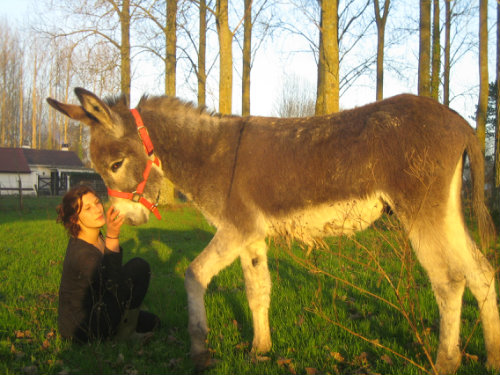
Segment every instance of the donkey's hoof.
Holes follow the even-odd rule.
[[[459,358],[448,358],[445,360],[441,359],[436,362],[435,368],[438,374],[443,375],[447,375],[454,374],[460,366],[461,360],[460,356],[457,357]]]
[[[214,366],[216,362],[211,356],[210,352],[208,351],[205,351],[198,353],[190,355],[195,366],[196,372],[198,373],[202,372],[207,369]]]

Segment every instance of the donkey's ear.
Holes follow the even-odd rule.
[[[53,108],[74,120],[82,122],[90,125],[92,121],[88,116],[81,106],[61,103],[51,98],[47,98],[47,103],[53,107]]]
[[[100,99],[96,95],[89,91],[82,88],[75,88],[75,93],[82,105],[83,109],[88,115],[92,119],[96,122],[101,124],[109,128],[113,128],[114,127],[109,107]]]

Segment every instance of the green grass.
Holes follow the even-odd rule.
[[[416,328],[434,359],[437,345],[438,311],[427,278],[408,249],[400,254],[405,261],[405,268],[392,249],[395,243],[398,251],[405,250],[405,241],[399,233],[386,230],[389,222],[383,222],[351,239],[343,238],[329,239],[327,247],[313,251],[309,256],[296,244],[290,250],[278,243],[270,242],[269,263],[273,284],[270,315],[273,348],[264,360],[255,361],[249,353],[252,339],[252,325],[239,260],[214,278],[207,291],[206,303],[210,329],[208,343],[216,364],[207,374],[422,374],[422,369],[397,356],[396,352],[429,370],[430,366],[415,333],[401,313],[386,302],[362,292],[360,288],[414,312]],[[162,210],[163,221],[152,219],[142,227],[123,227],[121,238],[126,260],[136,256],[144,257],[152,266],[152,279],[144,306],[161,317],[162,327],[149,342],[106,342],[83,345],[72,345],[57,336],[57,317],[58,289],[67,237],[61,225],[55,222],[55,208],[61,198],[25,198],[22,212],[15,199],[0,197],[0,373],[15,374],[32,371],[41,374],[69,373],[74,374],[168,374],[192,373],[194,369],[189,358],[189,337],[187,331],[187,301],[183,283],[184,273],[189,263],[210,241],[214,230],[195,209],[186,204]],[[475,302],[468,291],[464,298],[462,342],[470,338],[459,374],[486,374],[484,346],[480,327],[474,328],[478,313]],[[399,300],[377,265],[377,260],[400,294]]]

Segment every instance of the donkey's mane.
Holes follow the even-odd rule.
[[[119,95],[109,96],[103,99],[103,100],[107,105],[111,107],[124,106],[128,108],[129,104],[127,99],[125,95],[123,94],[117,94]]]

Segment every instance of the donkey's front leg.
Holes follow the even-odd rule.
[[[253,353],[265,353],[271,349],[271,341],[268,317],[268,312],[270,303],[271,281],[267,261],[267,247],[264,240],[260,240],[252,243],[243,250],[240,256],[242,267],[244,273],[247,297],[252,314],[254,327],[254,335],[252,349]]]
[[[206,367],[209,363],[209,356],[206,345],[208,329],[204,299],[205,292],[208,285],[213,276],[233,262],[240,254],[242,248],[240,242],[236,240],[236,236],[231,231],[219,230],[215,235],[207,247],[193,261],[189,266],[185,275],[185,285],[188,301],[189,322],[188,329],[191,341],[191,348],[190,353],[193,361],[198,368]]]

